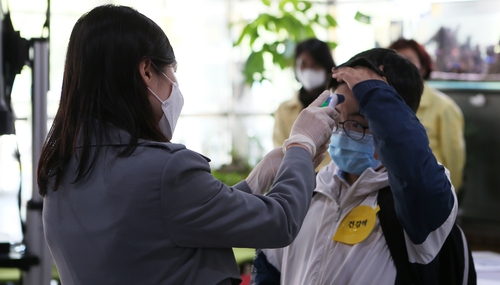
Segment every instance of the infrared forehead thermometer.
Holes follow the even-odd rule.
[[[343,95],[335,93],[330,93],[328,99],[320,106],[323,107],[329,106],[333,108],[337,105],[343,102],[345,98]]]

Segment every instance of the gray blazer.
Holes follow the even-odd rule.
[[[284,247],[291,243],[298,233],[309,206],[315,184],[314,169],[309,152],[301,148],[290,148],[286,153],[272,189],[266,196],[251,194],[248,185],[243,181],[230,188],[212,176],[209,165],[209,159],[178,144],[142,141],[133,154],[127,157],[119,157],[117,152],[126,146],[129,137],[126,133],[117,131],[110,139],[99,146],[101,152],[95,165],[85,180],[74,184],[77,162],[74,156],[65,169],[62,181],[57,191],[49,191],[44,199],[43,218],[45,237],[64,285],[87,284],[240,284],[240,277],[231,247],[266,248]]]

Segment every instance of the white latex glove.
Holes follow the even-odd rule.
[[[331,136],[333,128],[339,115],[333,107],[328,106],[324,107],[320,107],[328,98],[330,91],[326,90],[313,102],[306,108],[302,110],[298,117],[294,123],[289,138],[283,143],[283,153],[290,145],[300,145],[307,149],[314,159],[319,155],[326,151],[319,152],[319,147],[327,143]]]
[[[266,193],[271,186],[274,180],[278,170],[280,166],[284,156],[283,152],[281,148],[275,148],[268,153],[254,168],[250,173],[246,179],[247,183],[254,194],[262,194]]]

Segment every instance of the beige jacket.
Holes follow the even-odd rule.
[[[464,134],[464,119],[461,111],[457,104],[447,95],[425,84],[424,89],[419,108],[416,114],[418,118],[426,130],[429,139],[430,147],[437,160],[442,164],[450,171],[451,180],[456,192],[461,187],[463,180],[463,172],[466,156]]]

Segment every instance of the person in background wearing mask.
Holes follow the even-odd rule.
[[[464,120],[462,112],[458,105],[447,95],[431,87],[424,82],[424,89],[419,109],[416,114],[419,119],[426,129],[429,139],[431,148],[438,161],[444,165],[449,170],[453,186],[458,193],[463,182],[463,173],[466,157],[466,148],[464,136]],[[419,70],[424,80],[428,80],[433,69],[433,63],[430,56],[426,51],[423,46],[413,40],[399,39],[388,47],[395,50],[404,57],[411,61]]]
[[[157,24],[130,7],[109,5],[95,7],[79,19],[72,30],[67,50],[60,105],[39,159],[37,178],[40,194],[44,197],[43,220],[45,238],[58,270],[63,285],[83,284],[239,284],[242,280],[231,247],[282,247],[292,242],[301,226],[311,199],[315,183],[315,167],[323,159],[334,124],[335,109],[328,107],[319,107],[328,97],[330,92],[326,91],[300,113],[283,148],[272,149],[253,170],[247,179],[232,187],[225,185],[211,174],[208,158],[171,141],[184,101],[175,75],[177,63],[173,49],[167,37]],[[270,188],[266,196],[251,194]]]
[[[303,225],[296,239],[286,248],[257,250],[253,265],[251,284],[256,285],[271,284],[294,285],[314,284],[319,285],[331,285],[346,284],[352,285],[449,284],[475,284],[475,271],[466,252],[467,245],[462,232],[454,225],[458,209],[456,196],[447,171],[436,159],[429,147],[426,131],[415,116],[423,89],[423,80],[415,66],[393,50],[377,48],[358,53],[347,62],[334,69],[329,87],[337,94],[342,94],[345,100],[336,106],[340,118],[330,140],[329,153],[333,161],[319,171],[316,177],[316,189]],[[450,238],[457,243],[447,243]],[[462,279],[472,281],[463,283]],[[457,262],[457,268],[451,262]]]
[[[296,47],[294,55],[295,69],[295,74],[296,78],[302,85],[293,98],[280,104],[274,115],[275,123],[273,133],[273,143],[275,147],[281,146],[285,140],[289,137],[292,126],[300,112],[312,102],[323,92],[327,82],[330,78],[331,70],[335,65],[329,46],[323,41],[314,38],[300,42]],[[317,169],[318,170],[330,162],[330,158],[326,155],[324,160]]]

